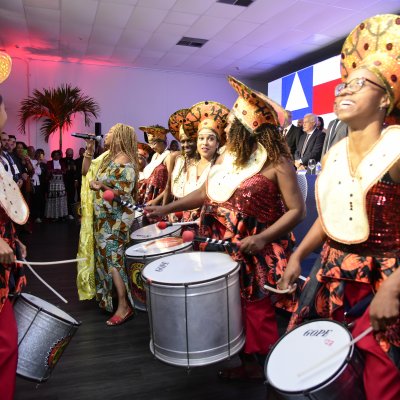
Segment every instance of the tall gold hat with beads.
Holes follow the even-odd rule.
[[[277,103],[262,93],[250,88],[232,76],[228,76],[228,81],[237,93],[238,97],[232,109],[232,112],[237,119],[245,126],[248,131],[253,132],[259,127],[265,123],[277,126],[284,126],[288,117],[286,110]]]
[[[341,54],[341,70],[342,80],[346,80],[353,70],[364,68],[373,73],[382,83],[390,97],[390,106],[388,110],[388,114],[395,109],[400,109],[400,16],[392,14],[383,14],[369,18],[361,23],[349,34],[344,43]]]
[[[140,126],[139,129],[143,131],[145,133],[144,137],[146,142],[148,142],[151,140],[158,140],[156,139],[166,140],[166,136],[169,130],[160,125],[152,125],[150,126]]]
[[[203,129],[209,129],[217,135],[220,145],[224,144],[226,140],[225,128],[227,124],[227,118],[230,112],[230,110],[224,105],[215,101],[203,101],[192,106],[185,119],[184,127],[185,131],[190,130],[190,131],[194,130],[198,133]]]
[[[169,130],[176,140],[181,141],[182,137],[196,138],[197,134],[197,130],[192,126],[188,124],[185,125],[187,115],[190,111],[190,109],[180,109],[173,113],[170,117],[168,123]]]

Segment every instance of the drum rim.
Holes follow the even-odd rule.
[[[273,346],[270,351],[266,359],[264,367],[264,373],[266,380],[266,382],[279,392],[283,394],[294,395],[303,394],[306,392],[311,393],[326,386],[336,377],[341,373],[348,363],[348,358],[353,356],[355,345],[350,346],[347,355],[344,360],[337,369],[334,374],[317,385],[306,389],[294,391],[289,391],[282,389],[278,388],[272,384],[268,378],[267,371],[267,366],[272,353],[278,345],[287,335],[301,327],[311,322],[320,321],[327,321],[338,325],[346,330],[349,335],[351,341],[352,340],[352,336],[350,332],[343,323],[327,318],[320,318],[306,321],[297,326],[289,332],[286,333],[281,337],[278,340]]]
[[[137,260],[136,259],[140,260],[152,258],[154,257],[165,256],[172,254],[175,254],[176,251],[180,251],[188,248],[193,247],[193,242],[182,243],[181,245],[183,244],[188,245],[174,250],[169,250],[168,252],[164,252],[156,253],[149,255],[145,256],[147,255],[138,256],[140,255],[135,256],[131,256],[126,253],[129,248],[145,244],[147,242],[141,242],[133,245],[126,249],[125,254],[126,257],[129,262],[128,258]],[[166,237],[161,237],[154,239],[150,239],[149,242],[165,238]]]
[[[58,309],[67,315],[73,320],[71,321],[65,319],[60,316],[56,315],[49,311],[45,309],[40,307],[40,310],[45,313],[65,323],[66,322],[70,323],[74,326],[80,326],[82,321],[78,321],[62,309]],[[28,293],[22,292],[24,293],[20,293],[17,297],[16,300],[17,302],[21,298],[32,306],[38,309],[38,305],[29,300],[25,295],[29,295],[49,304],[54,307],[59,308],[57,307],[51,303],[36,296],[29,293]]]

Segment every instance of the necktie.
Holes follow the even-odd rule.
[[[302,149],[301,153],[301,157],[303,156],[306,149],[306,147],[310,138],[311,138],[312,134],[313,133],[307,133],[305,139]]]
[[[286,127],[283,131],[284,137],[286,137],[288,130]]]

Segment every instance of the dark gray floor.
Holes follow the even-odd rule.
[[[114,399],[173,400],[186,399],[199,400],[214,399],[227,400],[266,399],[266,388],[262,382],[223,382],[218,379],[216,373],[221,366],[238,364],[237,356],[229,361],[209,366],[192,369],[188,374],[185,369],[170,366],[155,360],[149,350],[149,334],[147,314],[140,313],[123,325],[116,327],[108,327],[104,324],[108,316],[100,311],[95,301],[79,302],[75,285],[76,272],[74,263],[56,266],[37,267],[37,271],[69,301],[66,306],[54,295],[32,276],[28,273],[29,283],[26,291],[58,306],[82,323],[77,333],[65,351],[48,382],[39,385],[18,377],[15,400]],[[57,260],[75,257],[79,230],[73,222],[35,224],[34,233],[23,238],[28,245],[28,260],[35,261]]]

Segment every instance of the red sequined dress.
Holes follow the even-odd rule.
[[[163,162],[170,151],[166,151],[160,155],[158,155],[160,159],[155,158],[145,169],[143,172],[144,178],[143,180],[139,182],[138,197],[138,204],[146,204],[151,200],[155,199],[158,195],[164,191],[166,187],[168,179],[168,171],[167,167]],[[153,162],[159,164],[153,168],[152,165]],[[150,174],[146,174],[148,168],[150,168],[151,172]],[[158,154],[156,153],[153,157],[154,157]]]
[[[249,236],[258,234],[276,222],[285,212],[284,206],[278,186],[273,182],[258,172],[251,177],[242,181],[227,201],[220,203],[214,202],[207,198],[201,213],[201,223],[200,228],[202,236],[218,239],[230,240],[233,244]],[[291,253],[293,245],[292,235],[290,234],[266,245],[262,251],[255,255],[243,254],[237,251],[233,251],[231,256],[243,266],[240,270],[241,290],[242,297],[249,301],[260,300],[267,295],[264,285],[276,286],[276,282],[281,276],[287,264],[288,257]],[[212,245],[206,245],[205,250],[209,249]]]

